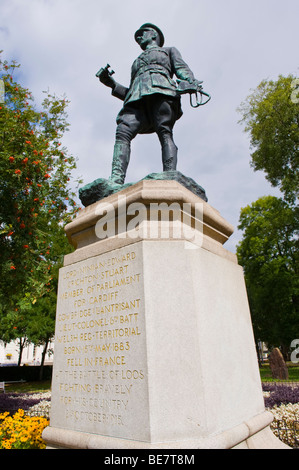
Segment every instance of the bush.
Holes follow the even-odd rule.
[[[0,381],[18,381],[25,380],[26,382],[39,381],[40,368],[41,366],[8,366],[4,367],[0,367]],[[43,380],[51,380],[52,374],[52,365],[44,365],[43,368]]]
[[[43,417],[30,417],[25,415],[24,410],[20,409],[12,416],[7,412],[0,414],[0,449],[43,449],[47,446],[41,436],[44,429],[49,423],[49,421]]]

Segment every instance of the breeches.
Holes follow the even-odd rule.
[[[152,133],[156,132],[161,143],[166,139],[172,138],[172,130],[176,121],[180,116],[180,100],[163,95],[156,94],[147,96],[136,102],[126,104],[120,112],[117,118],[116,141],[130,143],[133,138],[138,134]]]

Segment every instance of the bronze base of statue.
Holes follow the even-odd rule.
[[[99,178],[79,189],[79,196],[82,204],[86,207],[128,187],[136,183],[130,183],[120,184],[116,183],[110,179]],[[207,202],[208,200],[204,189],[191,178],[184,175],[180,172],[176,170],[171,170],[158,173],[152,173],[146,176],[143,180],[173,180],[178,182],[205,201]]]

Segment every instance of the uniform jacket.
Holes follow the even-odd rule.
[[[177,89],[176,84],[173,78],[174,74],[179,80],[194,80],[194,75],[188,66],[183,60],[179,51],[173,47],[168,47],[164,48],[157,46],[144,51],[134,62],[131,69],[131,80],[129,89],[117,83],[111,94],[117,97],[124,101],[124,104],[137,101],[145,96],[158,93],[173,97],[177,97]]]

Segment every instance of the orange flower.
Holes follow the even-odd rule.
[[[31,145],[31,141],[27,140],[26,139],[25,143]]]
[[[25,225],[23,221],[20,225],[21,230],[22,229],[25,228]]]
[[[22,162],[25,164],[28,162],[28,158],[26,156],[25,160],[24,158]]]
[[[29,247],[29,245],[23,245],[23,248],[28,249]]]
[[[21,174],[21,170],[20,169],[16,169],[18,170],[15,170],[15,174]]]
[[[10,156],[9,159],[10,162],[13,162],[15,160],[13,156]]]
[[[50,178],[51,176],[51,174],[50,176],[47,172],[44,176],[44,178]]]
[[[11,265],[10,268],[11,270],[15,270],[17,268],[13,265]]]

